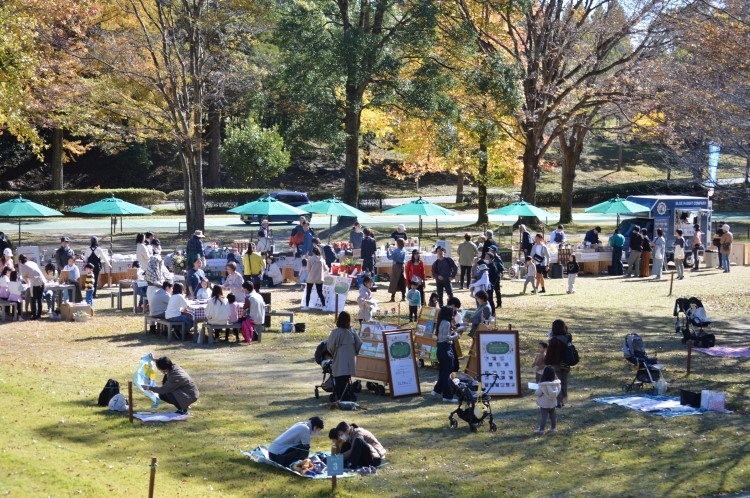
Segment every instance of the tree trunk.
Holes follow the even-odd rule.
[[[346,135],[345,148],[344,183],[343,201],[352,206],[357,207],[360,184],[359,167],[359,144],[360,122],[362,102],[361,97],[358,96],[358,90],[353,87],[347,87],[347,104],[345,114],[345,131]]]
[[[536,203],[535,202],[537,183],[537,174],[541,157],[535,152],[538,148],[537,140],[533,131],[526,133],[526,142],[524,147],[523,162],[523,175],[521,193],[522,200],[532,204]]]
[[[745,186],[746,186],[750,185],[750,156],[746,156],[746,164],[744,182]]]
[[[463,166],[459,168],[457,175],[456,196],[455,202],[458,204],[463,202],[463,194],[465,178],[465,172]]]
[[[191,196],[191,176],[189,166],[190,159],[189,158],[189,152],[183,144],[179,156],[182,167],[183,177],[183,200],[188,234],[195,229],[191,228],[194,226]]]
[[[52,190],[63,190],[64,185],[63,180],[63,129],[58,127],[52,128],[51,151],[52,183]]]
[[[193,215],[193,225],[191,230],[205,230],[205,206],[203,189],[202,166],[202,148],[199,141],[193,150],[192,161],[193,173],[191,176],[191,207]]]
[[[481,135],[479,139],[479,147],[478,170],[477,179],[478,201],[478,213],[477,224],[486,224],[489,222],[487,213],[488,209],[487,204],[487,189],[486,182],[488,166],[487,141],[487,135]]]
[[[618,138],[618,160],[617,167],[616,171],[619,172],[622,170],[623,164],[623,147],[622,140]]]
[[[573,192],[577,166],[580,160],[584,146],[584,141],[587,133],[588,133],[591,120],[597,111],[593,110],[590,114],[579,117],[568,127],[560,132],[558,137],[563,160],[561,171],[561,193],[560,216],[559,222],[564,224],[573,222],[572,215]]]
[[[221,187],[219,149],[221,141],[221,110],[218,104],[214,102],[209,107],[208,121],[209,123],[208,133],[209,149],[208,166],[207,171],[206,186],[210,188],[216,188]]]

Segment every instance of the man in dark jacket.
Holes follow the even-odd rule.
[[[70,246],[70,240],[67,236],[63,236],[60,240],[61,240],[61,247],[58,248],[55,253],[55,259],[57,266],[58,271],[61,271],[68,263],[68,258],[76,258],[73,250]]]
[[[500,308],[502,307],[501,285],[502,276],[504,271],[504,265],[502,260],[498,254],[498,249],[496,245],[493,245],[488,248],[488,255],[491,259],[488,265],[489,278],[494,290],[497,304],[495,305],[492,301],[492,297],[489,292],[489,301],[492,306],[493,314],[495,307]],[[487,261],[488,257],[484,260]]]
[[[447,292],[448,298],[453,297],[451,282],[456,275],[458,269],[454,260],[449,257],[445,257],[445,251],[442,246],[438,246],[436,250],[437,256],[437,260],[433,263],[432,270],[432,274],[436,281],[438,298],[441,308],[443,305],[443,294]]]
[[[635,224],[632,228],[629,244],[630,253],[628,259],[628,271],[625,277],[632,277],[630,276],[639,277],[640,275],[641,255],[643,240],[643,238],[640,233],[640,227]]]
[[[376,242],[371,231],[367,228],[363,229],[364,237],[361,246],[361,256],[363,260],[363,271],[366,272],[374,273],[375,267]]]

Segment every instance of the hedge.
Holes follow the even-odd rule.
[[[162,203],[167,200],[167,195],[159,190],[133,188],[129,189],[94,189],[25,191],[21,192],[13,191],[0,191],[0,203],[16,197],[20,194],[25,198],[46,206],[65,212],[77,207],[101,200],[113,195],[118,198],[142,206],[147,207]]]
[[[699,185],[692,181],[686,180],[675,181],[657,180],[655,181],[647,181],[607,185],[594,187],[574,188],[573,195],[573,205],[579,205],[590,206],[607,200],[619,195],[622,199],[630,195],[699,195],[704,196],[705,192]],[[537,191],[535,204],[541,206],[560,206],[562,192]]]

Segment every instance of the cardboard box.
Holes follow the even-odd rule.
[[[743,266],[748,263],[746,257],[745,248],[745,244],[737,243],[733,243],[730,254],[730,262],[734,265]]]
[[[88,304],[84,303],[63,303],[60,310],[61,316],[62,321],[72,321],[75,313],[80,311],[84,311],[89,314],[90,317],[93,318],[93,310]]]

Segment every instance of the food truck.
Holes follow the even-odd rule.
[[[625,249],[628,248],[629,239],[633,226],[637,225],[641,228],[647,228],[650,240],[654,239],[656,229],[663,229],[667,250],[667,259],[671,261],[673,252],[672,245],[675,241],[677,229],[681,229],[689,250],[694,231],[694,225],[698,223],[703,234],[702,240],[703,248],[707,247],[711,239],[711,201],[706,197],[671,195],[644,195],[640,196],[628,196],[626,200],[642,205],[648,210],[648,214],[639,217],[623,220],[619,226],[620,232],[626,239]]]

